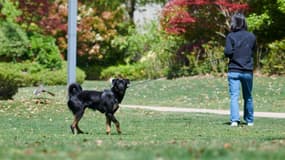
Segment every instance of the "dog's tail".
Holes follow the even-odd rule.
[[[82,88],[80,84],[76,83],[73,83],[69,85],[68,90],[68,95],[69,97],[76,96],[80,93],[82,92]]]

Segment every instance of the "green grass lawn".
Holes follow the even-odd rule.
[[[228,87],[227,78],[213,77],[195,77],[193,78],[183,78],[172,80],[160,80],[140,82],[134,82],[132,87],[128,90],[126,98],[123,103],[132,104],[151,105],[185,107],[197,108],[218,109],[229,109],[229,104]],[[254,79],[253,95],[255,110],[256,111],[285,112],[285,77],[272,78],[258,77]],[[242,100],[240,104],[243,104]],[[91,84],[87,84],[91,86]]]
[[[79,126],[90,134],[80,135],[72,135],[69,127],[73,118],[66,105],[66,86],[46,87],[51,91],[56,93],[55,98],[45,94],[38,97],[32,95],[33,87],[20,89],[14,100],[0,101],[0,159],[57,159],[61,160],[70,159],[89,159],[144,160],[168,160],[175,159],[179,160],[200,159],[274,159],[285,159],[285,119],[261,118],[256,117],[255,126],[251,127],[244,126],[232,128],[227,124],[228,116],[209,114],[156,112],[147,110],[121,108],[116,114],[121,123],[122,134],[118,135],[113,126],[111,135],[105,135],[105,117],[101,113],[87,110]],[[172,80],[161,80],[141,82],[132,82],[133,85],[128,90],[123,104],[152,105],[220,109],[228,109],[227,83],[225,78],[198,77]],[[257,111],[285,112],[284,104],[284,78],[256,78],[254,89],[255,105]],[[101,89],[111,86],[106,82],[88,82],[84,83],[83,88],[96,89]]]

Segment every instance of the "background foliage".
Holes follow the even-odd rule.
[[[269,1],[265,0],[259,1],[232,1],[222,0],[212,1],[196,0],[192,1],[180,0],[173,0],[168,3],[165,6],[162,13],[161,23],[164,30],[169,33],[184,37],[187,43],[177,50],[182,52],[184,56],[181,56],[181,53],[177,52],[177,56],[183,57],[176,62],[181,65],[175,68],[176,72],[183,68],[187,70],[186,75],[192,69],[199,71],[196,73],[214,73],[216,67],[212,68],[206,67],[202,64],[207,63],[212,64],[204,47],[208,42],[215,43],[211,50],[221,52],[224,44],[224,37],[229,31],[229,24],[231,15],[237,11],[245,13],[248,17],[249,30],[256,34],[258,41],[258,51],[256,54],[255,60],[256,68],[261,70],[264,74],[283,74],[282,71],[285,65],[278,60],[284,61],[284,52],[282,49],[281,45],[275,45],[284,39],[284,18],[284,2],[278,1]],[[276,55],[272,56],[272,54],[279,54],[278,58]],[[222,69],[220,73],[227,71]],[[190,61],[186,57],[190,57]],[[275,64],[275,68],[274,66],[269,64]],[[277,49],[280,52],[276,53]],[[277,66],[280,69],[276,69]]]
[[[50,26],[43,22],[47,21],[46,16],[48,16],[54,5],[49,5],[53,2],[40,0],[32,1],[26,0],[28,1],[1,0],[0,3],[0,64],[1,68],[0,83],[1,93],[0,97],[5,98],[11,98],[16,92],[18,87],[37,85],[41,84],[48,85],[65,84],[67,80],[66,71],[67,68],[63,58],[60,53],[59,47],[56,43],[56,37],[47,30]],[[81,83],[85,80],[85,75],[82,71],[78,70],[77,80]],[[58,29],[65,28],[58,25],[57,19],[48,19],[51,20],[51,24],[57,25]],[[45,24],[46,30],[41,27]]]
[[[77,65],[85,71],[88,79],[106,79],[114,76],[131,77],[131,79],[151,79],[163,77],[171,78],[201,74],[209,74],[222,75],[226,70],[227,59],[223,59],[224,36],[229,32],[229,24],[231,15],[238,11],[246,13],[249,30],[256,34],[258,41],[258,50],[255,58],[256,70],[268,75],[277,74],[284,75],[284,56],[283,43],[285,35],[284,22],[285,6],[282,0],[269,1],[265,0],[257,1],[233,0],[235,1],[221,0],[210,1],[206,0],[174,0],[170,1],[160,0],[124,0],[112,1],[100,0],[95,2],[83,0],[78,0],[78,44],[77,48],[78,58]],[[0,60],[7,62],[22,62],[26,61],[35,62],[51,70],[61,69],[62,61],[66,60],[67,38],[67,0],[1,0],[0,25],[1,42],[0,53]],[[139,7],[151,3],[158,3],[163,7],[159,17],[159,21],[145,24],[145,28],[138,30],[134,20],[134,13]]]

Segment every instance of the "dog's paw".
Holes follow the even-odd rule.
[[[87,132],[79,131],[77,131],[77,134],[89,134]]]

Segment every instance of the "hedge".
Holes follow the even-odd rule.
[[[35,86],[40,84],[47,85],[66,85],[67,81],[67,66],[66,62],[64,63],[62,68],[58,70],[50,70],[45,68],[37,63],[11,63],[1,62],[0,65],[0,99],[5,99],[12,98],[13,95],[17,93],[18,87],[20,87]],[[85,73],[81,70],[77,68],[76,71],[76,81],[79,83],[83,83],[86,77]]]

